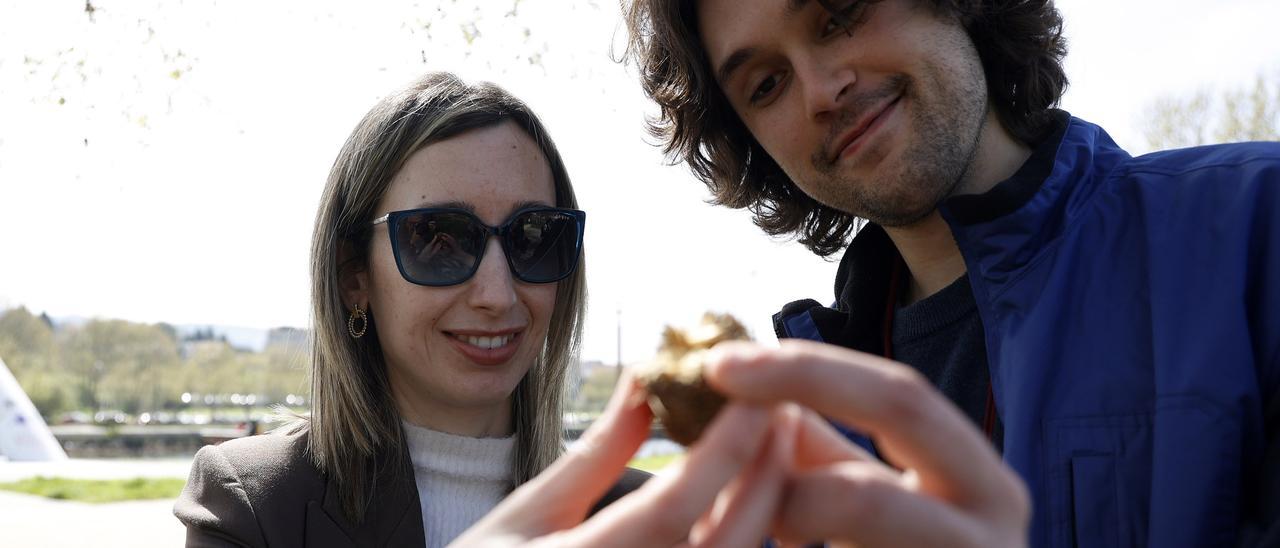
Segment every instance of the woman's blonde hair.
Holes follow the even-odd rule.
[[[450,73],[430,73],[376,104],[358,124],[339,153],[327,181],[316,218],[311,253],[313,327],[314,335],[311,375],[312,409],[308,423],[310,452],[316,465],[340,490],[344,510],[353,522],[361,522],[373,493],[375,466],[381,461],[404,467],[405,444],[400,418],[392,398],[386,367],[371,314],[366,335],[357,339],[348,334],[348,310],[342,299],[341,280],[353,272],[367,268],[375,210],[394,176],[413,153],[430,144],[473,130],[512,121],[536,141],[552,171],[557,207],[577,208],[576,199],[561,157],[537,116],[521,101],[493,83],[466,84]],[[513,487],[529,480],[554,461],[562,450],[562,404],[567,369],[577,357],[585,311],[586,289],[582,262],[571,276],[559,282],[546,342],[538,357],[513,394],[512,413],[516,439]]]

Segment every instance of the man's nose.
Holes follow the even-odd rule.
[[[845,104],[857,79],[855,70],[835,60],[816,55],[797,58],[793,63],[794,74],[800,86],[805,102],[806,115],[812,120],[826,122],[838,114]]]
[[[476,273],[470,281],[471,286],[468,292],[468,302],[470,306],[493,313],[501,313],[514,306],[517,300],[515,289],[516,282],[509,268],[505,254],[497,237],[490,237]]]

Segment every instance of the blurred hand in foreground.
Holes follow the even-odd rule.
[[[652,417],[640,389],[627,377],[622,379],[604,412],[569,451],[539,476],[518,488],[498,506],[450,545],[455,546],[644,546],[759,546],[771,523],[789,464],[783,461],[793,450],[774,441],[793,437],[772,435],[770,426],[778,412],[768,407],[731,403],[724,408],[683,460],[676,462],[636,490],[583,521],[591,506],[616,482],[628,461],[649,435]]]
[[[621,382],[604,413],[569,452],[538,477],[524,485],[453,543],[458,546],[757,546],[769,533],[789,544],[822,541],[866,547],[895,546],[1025,547],[1030,511],[1026,487],[962,413],[909,366],[867,354],[809,341],[783,341],[778,349],[742,342],[723,343],[707,357],[707,380],[733,402],[725,407],[682,461],[584,522],[587,511],[610,487],[648,434],[651,418],[641,392],[628,378]],[[834,429],[824,416],[867,432],[891,466],[867,454]]]
[[[903,546],[1007,547],[1026,546],[1030,515],[1029,496],[1020,478],[1003,461],[978,429],[957,408],[911,367],[872,355],[809,341],[784,341],[776,350],[749,343],[732,342],[719,345],[708,358],[706,375],[710,384],[736,402],[762,404],[794,402],[805,408],[797,419],[773,428],[774,446],[792,446],[794,453],[770,461],[787,465],[786,483],[772,532],[789,544],[818,541],[854,544],[860,547]],[[892,467],[879,461],[839,434],[822,416],[862,430],[876,441],[877,449]]]

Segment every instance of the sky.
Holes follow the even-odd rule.
[[[706,204],[709,195],[684,166],[670,166],[644,131],[644,119],[655,111],[642,95],[634,71],[614,61],[624,39],[616,1],[533,0],[352,3],[326,0],[253,2],[94,1],[92,19],[81,0],[30,2],[0,0],[0,308],[21,306],[55,315],[262,328],[309,325],[308,253],[312,224],[325,177],[342,142],[365,111],[383,96],[427,70],[451,70],[468,80],[493,80],[525,100],[542,117],[563,155],[588,218],[585,261],[591,294],[583,358],[613,363],[619,351],[627,364],[652,355],[663,324],[691,324],[706,310],[734,313],[763,341],[773,341],[769,316],[787,302],[805,297],[830,302],[836,263],[814,256],[795,242],[770,239],[752,225],[748,214]],[[1280,45],[1269,22],[1280,21],[1280,3],[1273,0],[1184,1],[1180,0],[1059,1],[1070,46],[1066,67],[1071,83],[1062,108],[1105,127],[1121,146],[1144,153],[1143,115],[1157,97],[1245,88],[1260,73],[1280,74]]]

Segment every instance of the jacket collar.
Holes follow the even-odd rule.
[[[335,481],[327,481],[323,501],[310,501],[307,511],[306,546],[421,546],[426,543],[420,504],[412,467],[406,448],[402,448],[398,460],[394,453],[381,455],[373,462],[374,486],[364,520],[358,525],[347,520],[341,504],[341,494]]]
[[[1039,191],[1053,171],[1057,154],[1071,120],[1070,114],[1061,110],[1053,110],[1049,126],[1045,131],[1045,137],[1036,143],[1028,160],[1009,178],[1001,182],[984,194],[953,196],[940,205],[940,210],[956,224],[967,225],[989,222],[1014,212],[1028,202]]]
[[[825,341],[837,341],[859,351],[880,355],[885,351],[882,335],[884,313],[890,301],[889,290],[896,264],[902,261],[898,251],[882,227],[869,223],[860,229],[843,256],[835,281],[836,302],[834,311],[822,309],[812,311],[813,319]]]
[[[1033,149],[1033,155],[1015,175],[983,195],[954,197],[938,208],[948,223],[974,282],[975,296],[981,300],[981,287],[999,288],[1016,279],[1028,263],[1038,257],[1066,232],[1078,227],[1078,216],[1092,207],[1095,197],[1107,190],[1112,169],[1130,157],[1100,127],[1059,112],[1054,133]]]
[[[880,355],[884,353],[883,326],[884,313],[889,303],[889,288],[895,265],[901,261],[898,251],[882,227],[869,222],[860,229],[844,253],[835,281],[835,310],[812,307],[809,311],[823,340],[840,343],[856,350]],[[953,227],[988,222],[1019,209],[1037,194],[1054,168],[1055,158],[1071,120],[1067,111],[1055,110],[1045,137],[1033,147],[1032,155],[1014,175],[981,195],[949,197],[939,208]],[[781,315],[789,315],[785,309]]]
[[[335,482],[327,481],[322,501],[309,501],[306,514],[306,530],[303,545],[308,547],[395,546],[425,546],[425,535],[419,498],[407,447],[402,450],[402,459],[384,458],[378,462],[375,486],[371,504],[364,521],[358,527],[347,520],[341,506],[340,492]],[[647,472],[626,468],[620,479],[591,509],[588,517],[630,492],[640,487],[651,475]]]

